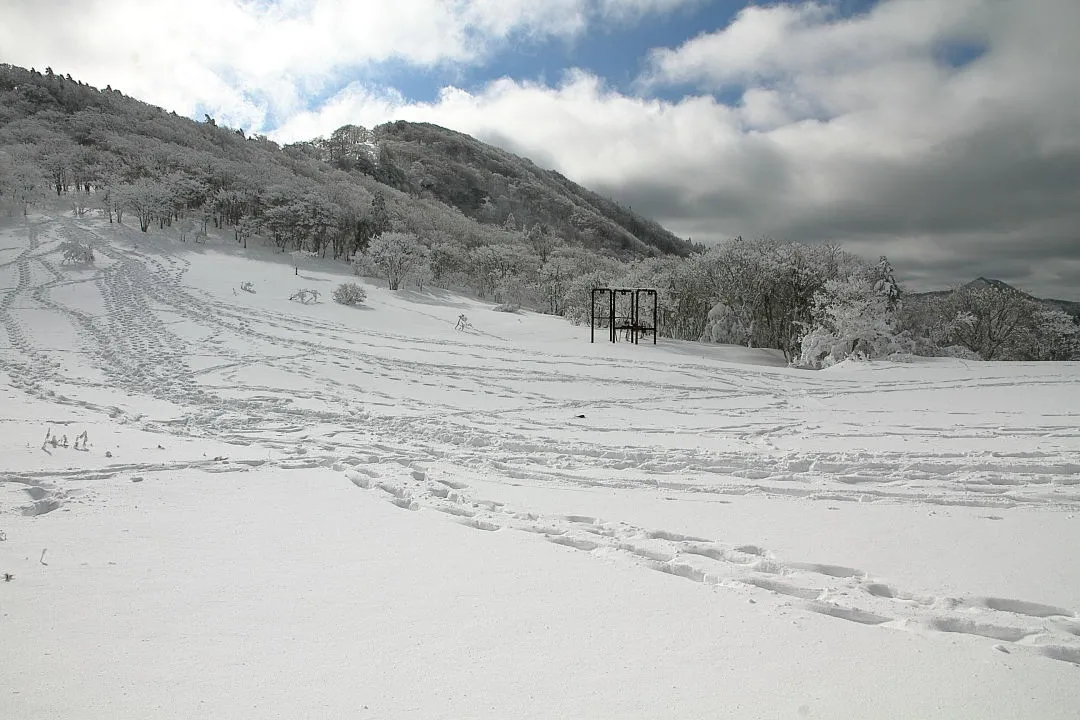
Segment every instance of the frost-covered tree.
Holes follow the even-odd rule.
[[[180,221],[178,225],[180,239],[182,242],[186,242],[187,237],[195,230],[196,224],[194,220],[189,216],[185,216]]]
[[[147,232],[148,227],[159,214],[171,212],[171,200],[162,186],[153,180],[141,179],[133,183],[125,183],[116,187],[114,191],[118,202],[138,218],[141,232]]]
[[[430,250],[427,255],[417,262],[410,271],[409,276],[416,286],[419,291],[423,292],[424,288],[432,281],[433,275],[433,270],[430,255]]]
[[[559,315],[564,312],[565,298],[571,280],[582,272],[581,261],[568,252],[558,251],[550,256],[538,271],[536,284],[538,292],[547,311],[552,314]]]
[[[360,219],[356,234],[356,239],[354,252],[364,252],[373,238],[390,231],[393,226],[387,206],[385,194],[381,190],[377,190],[373,193],[368,212]]]
[[[948,298],[948,312],[953,323],[953,340],[985,360],[1006,359],[1015,355],[1016,344],[1024,330],[1033,326],[1034,312],[1040,307],[1024,294],[1006,285],[981,279],[954,291]]]
[[[234,227],[234,237],[246,250],[248,239],[258,231],[258,222],[250,216],[243,216]]]
[[[1027,349],[1030,358],[1034,360],[1063,361],[1080,359],[1080,327],[1070,315],[1059,308],[1044,307],[1034,311],[1033,317],[1034,323]]]
[[[433,244],[430,253],[430,259],[432,274],[432,282],[437,284],[441,287],[449,287],[459,283],[464,284],[464,276],[469,263],[469,250],[460,242],[453,240],[447,240]]]
[[[107,215],[110,224],[112,224],[115,216],[117,223],[122,223],[124,211],[124,207],[122,194],[117,191],[118,184],[115,178],[109,178],[104,180],[98,187],[95,199],[98,208]]]
[[[590,321],[593,296],[592,292],[594,288],[610,287],[615,273],[611,268],[597,268],[584,273],[572,279],[568,284],[565,295],[565,306],[564,316],[574,324],[582,324]],[[606,316],[607,308],[598,308],[598,312]]]
[[[500,287],[510,286],[509,278],[521,276],[531,262],[528,251],[520,244],[499,244],[497,245],[481,245],[470,250],[468,270],[473,280],[477,294],[481,297],[492,297],[497,295]]]
[[[260,231],[270,236],[277,248],[283,252],[290,248],[322,254],[327,246],[333,222],[333,208],[317,187],[307,181],[294,182],[277,184],[269,188],[264,199],[264,208],[259,218]]]
[[[539,258],[541,266],[546,263],[553,250],[561,244],[562,240],[549,231],[538,224],[534,224],[525,234],[525,243]]]
[[[25,216],[30,207],[36,203],[43,201],[50,180],[39,167],[30,160],[25,152],[20,152],[16,149],[10,153],[0,154],[0,197],[8,207],[8,214],[13,215],[16,211]]]
[[[326,152],[326,161],[338,168],[348,169],[356,166],[361,163],[366,163],[365,168],[370,170],[372,161],[371,154],[373,140],[371,131],[362,126],[349,124],[340,127],[331,134],[330,138],[319,143]]]
[[[730,312],[731,317],[723,320],[728,331],[723,334],[724,340],[720,340],[708,327],[705,334],[712,335],[711,341],[751,346],[767,344],[759,330],[762,318],[766,316],[773,271],[772,257],[776,243],[768,239],[748,240],[738,237],[723,242],[706,252],[704,259],[708,263],[716,280],[712,306],[709,313],[719,304],[729,310],[719,310],[716,320]]]
[[[901,303],[902,295],[901,289],[895,278],[895,273],[887,257],[882,255],[877,264],[868,269],[868,275],[874,285],[876,291],[884,295],[887,300],[887,306],[890,312],[898,310]]]
[[[735,238],[691,258],[684,273],[689,273],[678,308],[681,323],[697,332],[692,337],[782,350],[790,360],[801,353],[801,338],[812,319],[814,296],[828,280],[847,276],[863,267],[855,257],[830,244],[809,246],[796,243],[779,243],[768,238],[750,240]],[[692,324],[685,314],[692,314],[698,324]],[[687,296],[689,286],[697,288]],[[698,267],[690,272],[695,260]]]
[[[826,281],[823,288],[815,294],[811,312],[813,318],[801,340],[798,364],[815,368],[828,367],[852,356],[871,358],[883,357],[897,350],[894,315],[889,309],[889,292],[864,273],[855,273],[845,278]]]
[[[390,290],[398,290],[402,282],[418,264],[427,259],[428,251],[416,236],[408,233],[386,232],[375,238],[371,243],[366,254],[374,266],[387,281]]]
[[[750,334],[749,330],[740,314],[727,304],[721,302],[715,304],[708,314],[705,329],[700,341],[724,344],[745,345]]]

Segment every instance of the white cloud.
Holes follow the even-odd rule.
[[[1072,74],[1080,59],[1070,28],[1080,27],[1080,5],[1066,0],[1043,0],[1038,14],[1021,4],[984,0],[893,0],[858,18],[841,20],[817,5],[751,8],[718,34],[724,41],[712,47],[695,40],[665,56],[665,82],[695,81],[711,88],[737,79],[744,84],[741,102],[730,108],[706,94],[669,101],[620,94],[600,79],[577,70],[554,86],[503,79],[474,92],[447,88],[434,104],[417,104],[352,88],[299,124],[282,127],[282,137],[297,138],[328,132],[344,117],[370,126],[392,118],[434,122],[501,144],[601,191],[614,194],[681,233],[699,240],[765,233],[782,239],[841,242],[870,256],[886,253],[919,284],[940,286],[979,274],[995,274],[1042,292],[1076,296],[1077,278],[1067,274],[1080,258],[1080,90]],[[983,43],[985,51],[975,62],[958,69],[938,61],[941,43],[958,39]],[[672,60],[687,47],[691,63]]]
[[[222,120],[262,131],[269,117],[290,117],[304,108],[303,98],[359,69],[391,60],[418,67],[476,64],[513,38],[579,37],[592,22],[635,18],[699,0],[429,0],[158,0],[5,0],[0,11],[0,44],[6,62],[72,73],[90,84],[115,86],[127,93],[188,115],[205,106]]]
[[[693,83],[708,87],[773,81],[794,75],[826,73],[924,55],[936,41],[953,37],[969,37],[980,32],[978,14],[989,4],[984,0],[891,0],[878,4],[868,14],[852,19],[839,17],[831,5],[814,2],[747,7],[724,29],[693,38],[677,48],[658,49],[652,54],[650,71],[643,80],[649,83]]]

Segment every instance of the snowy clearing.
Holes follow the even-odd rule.
[[[817,373],[790,369],[771,351],[682,343],[589,345],[588,330],[542,314],[493,312],[488,305],[443,291],[393,293],[369,281],[365,303],[349,308],[330,301],[335,286],[354,279],[328,262],[294,270],[288,255],[238,250],[223,238],[197,245],[59,212],[0,223],[0,549],[0,703],[3,718],[590,717],[871,717],[1072,718],[1080,698],[1080,363],[983,363],[922,359],[909,364],[845,364]],[[92,244],[94,264],[64,262],[62,244]],[[289,301],[302,287],[321,293],[313,305]]]

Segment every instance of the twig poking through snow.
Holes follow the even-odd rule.
[[[43,548],[41,555],[39,559],[39,563],[44,566],[45,566],[49,565],[44,560],[45,553],[47,552],[47,548],[45,548],[44,550]]]

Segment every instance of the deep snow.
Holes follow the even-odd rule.
[[[328,299],[337,283],[351,279],[329,263],[310,262],[296,277],[289,256],[237,250],[226,235],[199,246],[55,210],[0,225],[0,566],[0,587],[0,718],[472,717],[870,717],[1073,718],[1080,701],[1080,365],[958,362],[850,363],[817,373],[788,369],[773,352],[687,343],[590,345],[587,329],[532,313],[508,314],[446,291],[392,293],[371,282],[363,307],[343,308]],[[64,265],[58,247],[67,240],[94,244],[94,265]],[[287,298],[300,287],[319,289],[323,302],[303,306]],[[68,447],[42,443],[47,434],[68,437]],[[88,449],[70,447],[85,430]],[[453,329],[464,312],[471,328]]]

